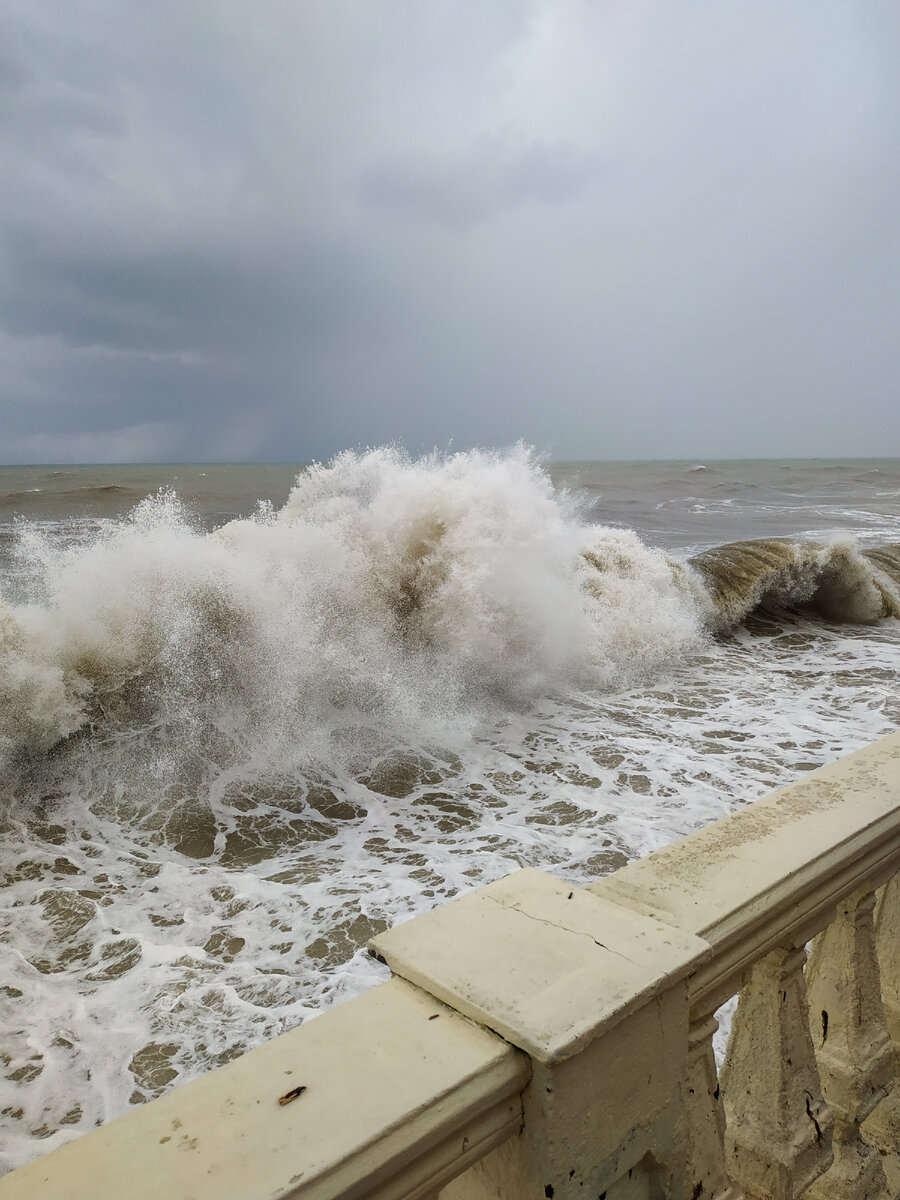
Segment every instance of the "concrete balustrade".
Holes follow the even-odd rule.
[[[900,1196],[897,1043],[900,1019],[900,734],[893,734],[588,887],[578,889],[533,869],[519,872],[375,938],[372,949],[392,968],[393,980],[0,1180],[0,1200],[109,1200],[127,1197],[256,1200],[586,1200],[890,1200]],[[728,1053],[720,1073],[712,1051],[715,1009],[740,991]]]

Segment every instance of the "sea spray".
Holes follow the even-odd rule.
[[[158,767],[166,762],[183,781],[188,757],[212,767],[284,758],[289,746],[309,763],[333,760],[349,743],[348,730],[366,729],[365,754],[373,736],[387,743],[473,719],[489,705],[522,705],[575,683],[611,686],[635,681],[697,642],[697,601],[661,552],[649,549],[634,534],[582,525],[526,449],[502,454],[475,452],[413,460],[394,448],[343,455],[302,475],[281,511],[266,510],[209,534],[198,530],[172,492],[139,503],[125,523],[108,526],[86,547],[56,549],[33,533],[27,547],[43,601],[4,610],[3,645],[6,751],[38,755],[79,729],[99,741],[128,736],[132,755],[143,737]]]

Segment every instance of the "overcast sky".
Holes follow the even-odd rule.
[[[558,458],[900,455],[900,7],[895,0],[157,0],[0,0],[0,462],[325,459],[341,448],[400,441],[412,451],[528,442]]]

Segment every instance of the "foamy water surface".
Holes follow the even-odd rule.
[[[385,976],[363,949],[371,933],[526,864],[581,884],[897,727],[900,622],[880,614],[852,624],[815,614],[822,578],[834,594],[832,550],[791,570],[804,588],[712,635],[712,596],[689,556],[740,537],[799,536],[841,546],[873,597],[897,595],[888,568],[856,552],[900,541],[896,502],[900,464],[818,464],[815,476],[769,464],[563,465],[547,474],[525,449],[411,460],[393,449],[348,456],[302,474],[288,497],[253,510],[251,468],[228,488],[217,475],[209,504],[185,503],[177,482],[136,505],[125,467],[112,480],[128,500],[109,492],[56,513],[31,508],[6,534],[0,624],[3,903],[0,948],[0,1167],[7,1170],[233,1056]],[[21,477],[8,493],[33,498],[34,477]]]

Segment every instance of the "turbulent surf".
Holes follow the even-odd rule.
[[[380,970],[362,952],[372,931],[526,864],[584,882],[889,729],[900,720],[896,686],[900,632],[900,464],[543,464],[526,447],[413,458],[392,447],[347,454],[300,471],[270,468],[3,468],[0,497],[0,860],[7,902],[0,917],[0,1110],[5,1125],[0,1170],[18,1164],[368,985]]]

